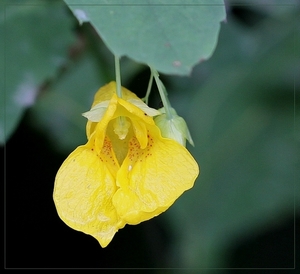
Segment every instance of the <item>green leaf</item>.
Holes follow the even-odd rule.
[[[110,50],[117,56],[127,56],[138,62],[150,65],[159,71],[168,74],[188,75],[191,71],[194,65],[203,60],[208,59],[212,54],[216,46],[220,27],[220,21],[225,20],[226,14],[223,0],[171,1],[164,0],[148,1],[144,0],[129,2],[124,0],[114,1],[107,1],[65,0],[80,23],[86,22],[90,22],[97,31]]]
[[[68,53],[68,47],[75,40],[71,31],[73,20],[68,14],[63,2],[59,1],[10,1],[1,7],[0,29],[1,41],[0,67],[1,73],[5,78],[2,82],[4,86],[1,90],[1,110],[4,110],[0,117],[0,144],[4,144],[11,135],[17,126],[25,110],[34,104],[40,88],[44,81],[54,76],[57,68],[64,64]]]

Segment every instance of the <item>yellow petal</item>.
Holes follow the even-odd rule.
[[[100,151],[106,134],[113,143],[114,150],[117,156],[118,161],[121,165],[128,151],[128,142],[134,133],[143,148],[148,144],[146,124],[154,125],[153,118],[145,115],[143,111],[136,106],[122,99],[118,98],[116,94],[113,94],[107,109],[102,118],[98,123],[92,123],[88,120],[87,127],[87,132],[89,140],[94,133],[96,137],[97,135],[96,149]],[[123,124],[120,120],[125,121]]]
[[[145,148],[148,142],[147,137],[147,130],[146,126],[149,125],[154,125],[154,121],[152,117],[148,116],[143,110],[129,102],[119,99],[118,102],[122,107],[119,107],[115,114],[116,115],[120,115],[127,116],[131,121],[133,125],[133,130],[135,135],[138,140],[141,147],[143,149]]]
[[[132,119],[131,121],[133,125],[133,128],[134,134],[138,141],[141,148],[142,149],[143,149],[147,146],[148,142],[147,133],[147,129],[146,124],[141,121],[137,119]]]
[[[91,110],[97,105],[103,106],[100,104],[110,99],[110,103],[108,107],[110,109],[109,113],[110,112],[108,116],[111,115],[113,106],[117,104],[118,100],[119,101],[125,102],[126,105],[127,106],[133,106],[139,111],[143,114],[143,111],[137,107],[136,107],[132,104],[126,102],[127,100],[138,100],[142,101],[136,95],[127,89],[121,86],[122,90],[122,99],[116,97],[116,83],[113,81],[108,84],[100,88],[95,95]],[[86,132],[87,136],[88,139],[95,129],[97,124],[97,122],[93,122],[89,120],[88,120],[86,128]],[[101,116],[102,120],[104,115],[102,114]],[[120,116],[122,115],[118,114],[116,115]]]
[[[90,142],[83,146],[79,147],[71,153],[61,166],[56,176],[53,196],[57,211],[61,219],[69,226],[74,229],[91,235],[97,239],[102,247],[107,246],[117,231],[126,224],[119,218],[115,209],[112,203],[112,197],[115,193],[116,189],[115,179],[116,173],[119,167],[111,150],[109,140],[105,139],[103,148],[100,154],[96,152],[92,142]]]
[[[162,138],[158,129],[155,125],[148,127],[148,144],[145,149],[141,149],[139,143],[134,136],[129,143],[129,152],[120,169],[117,176],[117,184],[120,188],[116,192],[113,198],[113,203],[120,217],[129,224],[137,224],[156,216],[163,212],[172,205],[181,194],[192,187],[199,173],[199,169],[198,165],[188,151],[184,147],[173,140]]]
[[[111,82],[100,88],[96,93],[94,97],[94,101],[93,102],[92,107],[97,104],[104,101],[109,100],[112,98],[113,94],[116,94],[116,83],[115,81],[111,81]],[[134,93],[123,87],[121,87],[122,91],[122,99],[127,100],[132,99],[136,99],[140,100]]]
[[[92,134],[96,131],[97,131],[97,137],[98,139],[97,148],[101,149],[104,138],[106,134],[106,130],[109,123],[112,120],[115,113],[117,109],[118,103],[118,99],[116,95],[114,94],[110,100],[109,104],[105,112],[102,117],[102,119],[98,122],[92,122],[88,120],[86,128],[86,131],[88,139],[90,139]]]

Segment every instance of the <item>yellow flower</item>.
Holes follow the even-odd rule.
[[[157,111],[148,107],[133,93],[122,87],[122,99],[116,96],[116,82],[111,82],[103,87],[96,93],[91,110],[83,115],[89,118],[86,129],[88,140],[86,144],[76,148],[63,163],[56,175],[53,196],[57,211],[61,219],[69,226],[74,229],[91,235],[97,239],[102,247],[106,247],[110,243],[116,232],[127,224],[136,224],[154,217],[168,209],[183,192],[191,188],[199,173],[198,165],[185,147],[173,140],[162,137],[159,129],[155,124],[151,115],[157,115]]]

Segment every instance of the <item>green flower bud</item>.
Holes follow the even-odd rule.
[[[182,117],[178,116],[175,110],[176,109],[170,108],[170,112],[172,115],[171,119],[167,117],[167,115],[165,112],[164,108],[159,109],[159,110],[162,114],[155,117],[154,120],[156,125],[160,128],[162,136],[166,138],[172,139],[184,146],[186,146],[186,140],[188,140],[190,144],[194,146],[194,143],[191,136],[186,123],[184,119]]]

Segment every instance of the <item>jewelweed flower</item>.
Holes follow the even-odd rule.
[[[95,96],[91,110],[83,114],[88,120],[86,128],[87,143],[76,148],[62,164],[56,175],[53,197],[57,211],[61,219],[69,226],[74,229],[91,235],[97,239],[102,247],[106,247],[110,243],[116,232],[127,224],[135,225],[152,218],[167,210],[183,192],[191,188],[199,173],[199,166],[185,147],[174,140],[162,137],[160,130],[154,121],[152,116],[159,115],[158,111],[149,107],[133,93],[122,87],[122,99],[116,95],[116,82],[111,82],[99,89]]]

